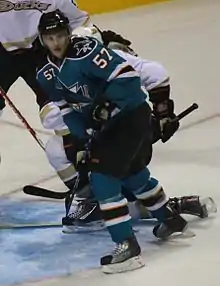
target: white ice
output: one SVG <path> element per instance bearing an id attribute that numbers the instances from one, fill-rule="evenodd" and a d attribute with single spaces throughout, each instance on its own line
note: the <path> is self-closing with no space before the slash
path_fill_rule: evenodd
<path id="1" fill-rule="evenodd" d="M 110 28 L 119 32 L 131 39 L 135 48 L 141 56 L 160 61 L 166 66 L 170 73 L 173 87 L 172 94 L 175 100 L 178 113 L 193 102 L 197 102 L 201 108 L 182 122 L 183 129 L 165 145 L 159 144 L 155 147 L 154 158 L 151 165 L 152 173 L 160 179 L 168 195 L 199 194 L 205 196 L 212 196 L 220 205 L 219 181 L 220 172 L 220 138 L 219 134 L 220 118 L 219 108 L 220 104 L 219 93 L 220 42 L 219 38 L 220 32 L 220 0 L 180 0 L 172 2 L 160 4 L 108 15 L 94 17 L 94 22 L 104 28 Z M 97 286 L 119 284 L 124 285 L 177 286 L 220 286 L 220 218 L 218 214 L 213 218 L 192 226 L 196 234 L 196 238 L 161 245 L 161 249 L 154 254 L 150 249 L 144 249 L 143 256 L 146 262 L 146 267 L 140 270 L 124 274 L 110 276 L 102 274 L 99 269 L 83 272 L 76 275 L 42 281 L 38 281 L 37 285 L 48 286 L 68 285 Z M 36 144 L 28 133 L 20 127 L 19 121 L 8 108 L 1 121 L 0 151 L 2 159 L 0 170 L 1 194 L 8 194 L 13 191 L 15 196 L 25 197 L 18 191 L 23 185 L 41 181 L 42 185 L 62 190 L 62 185 L 57 178 L 52 178 L 55 172 L 49 167 L 43 152 Z M 34 102 L 34 96 L 22 81 L 17 81 L 15 85 L 10 91 L 11 97 L 33 126 L 40 130 L 39 134 L 44 141 L 47 136 L 42 131 L 37 114 L 37 108 Z"/>

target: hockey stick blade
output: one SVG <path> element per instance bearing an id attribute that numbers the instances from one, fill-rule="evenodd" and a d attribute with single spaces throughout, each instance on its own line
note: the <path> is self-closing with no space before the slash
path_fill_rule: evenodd
<path id="1" fill-rule="evenodd" d="M 60 228 L 62 226 L 61 223 L 44 223 L 22 224 L 1 224 L 0 222 L 0 230 L 15 229 L 34 229 L 51 228 L 55 228 L 59 227 Z"/>
<path id="2" fill-rule="evenodd" d="M 23 192 L 26 194 L 30 195 L 43 197 L 47 198 L 58 199 L 65 199 L 66 197 L 69 193 L 69 191 L 65 192 L 57 192 L 43 188 L 36 186 L 31 185 L 27 185 L 23 187 Z"/>

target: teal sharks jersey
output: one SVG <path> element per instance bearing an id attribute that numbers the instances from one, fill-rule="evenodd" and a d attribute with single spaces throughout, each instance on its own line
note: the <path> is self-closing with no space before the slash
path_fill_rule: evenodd
<path id="1" fill-rule="evenodd" d="M 122 58 L 111 50 L 106 48 L 95 39 L 91 38 L 73 38 L 65 57 L 61 64 L 57 65 L 48 57 L 46 61 L 38 71 L 37 78 L 43 88 L 49 95 L 51 101 L 58 102 L 66 102 L 79 112 L 83 112 L 100 100 L 108 101 L 116 105 L 119 112 L 127 111 L 137 107 L 146 100 L 147 94 L 141 89 L 141 82 L 137 72 Z"/>

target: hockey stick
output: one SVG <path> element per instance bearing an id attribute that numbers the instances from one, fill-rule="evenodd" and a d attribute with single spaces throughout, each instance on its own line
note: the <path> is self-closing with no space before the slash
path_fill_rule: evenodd
<path id="1" fill-rule="evenodd" d="M 55 228 L 63 226 L 59 223 L 44 223 L 22 224 L 12 224 L 8 223 L 10 224 L 0 224 L 0 230 L 15 229 L 34 229 L 51 228 Z"/>
<path id="2" fill-rule="evenodd" d="M 71 191 L 63 192 L 58 192 L 50 190 L 36 186 L 31 185 L 27 185 L 23 187 L 23 192 L 26 194 L 30 195 L 43 197 L 47 198 L 56 199 L 65 199 L 66 197 L 70 192 Z"/>
<path id="3" fill-rule="evenodd" d="M 0 96 L 1 96 L 5 99 L 8 104 L 12 109 L 17 116 L 21 121 L 25 127 L 36 141 L 43 150 L 45 149 L 44 146 L 43 142 L 38 138 L 36 133 L 35 131 L 30 125 L 21 113 L 10 99 L 1 87 L 0 88 Z"/>
<path id="4" fill-rule="evenodd" d="M 74 197 L 74 196 L 77 192 L 78 189 L 80 189 L 81 176 L 84 174 L 85 176 L 84 168 L 82 167 L 86 165 L 88 161 L 91 144 L 93 139 L 94 139 L 95 135 L 97 135 L 95 130 L 93 130 L 91 135 L 88 141 L 85 146 L 85 152 L 82 159 L 81 159 L 79 167 L 81 169 L 81 173 L 79 169 L 77 174 L 75 182 L 73 187 L 67 195 L 65 199 L 65 205 L 66 213 L 66 217 L 68 217 L 70 209 L 71 208 Z M 88 173 L 86 170 L 86 175 L 88 178 Z"/>
<path id="5" fill-rule="evenodd" d="M 58 192 L 50 190 L 36 186 L 30 185 L 26 185 L 25 187 L 24 185 L 23 192 L 26 194 L 30 195 L 37 196 L 54 199 L 65 199 L 70 193 L 70 191 L 64 192 Z M 195 110 L 198 109 L 198 105 L 195 103 L 193 103 L 193 104 L 179 114 L 175 119 L 176 120 L 180 120 L 187 116 Z"/>
<path id="6" fill-rule="evenodd" d="M 80 175 L 78 174 L 75 181 L 74 186 L 69 192 L 65 198 L 65 204 L 66 214 L 66 218 L 69 214 L 69 213 L 74 197 L 75 194 L 78 188 L 80 181 Z"/>

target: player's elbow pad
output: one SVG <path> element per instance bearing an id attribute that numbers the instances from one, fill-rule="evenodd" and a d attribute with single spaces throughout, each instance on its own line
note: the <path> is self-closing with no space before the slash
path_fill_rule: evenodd
<path id="1" fill-rule="evenodd" d="M 166 85 L 166 86 L 157 87 L 153 89 L 148 91 L 150 100 L 153 104 L 158 104 L 165 101 L 166 99 L 167 101 L 170 97 L 170 85 Z"/>
<path id="2" fill-rule="evenodd" d="M 40 119 L 42 124 L 44 128 L 49 129 L 57 129 L 58 126 L 64 125 L 63 119 L 59 107 L 57 106 L 52 102 L 51 102 L 47 104 L 43 106 L 43 107 L 40 111 Z"/>

